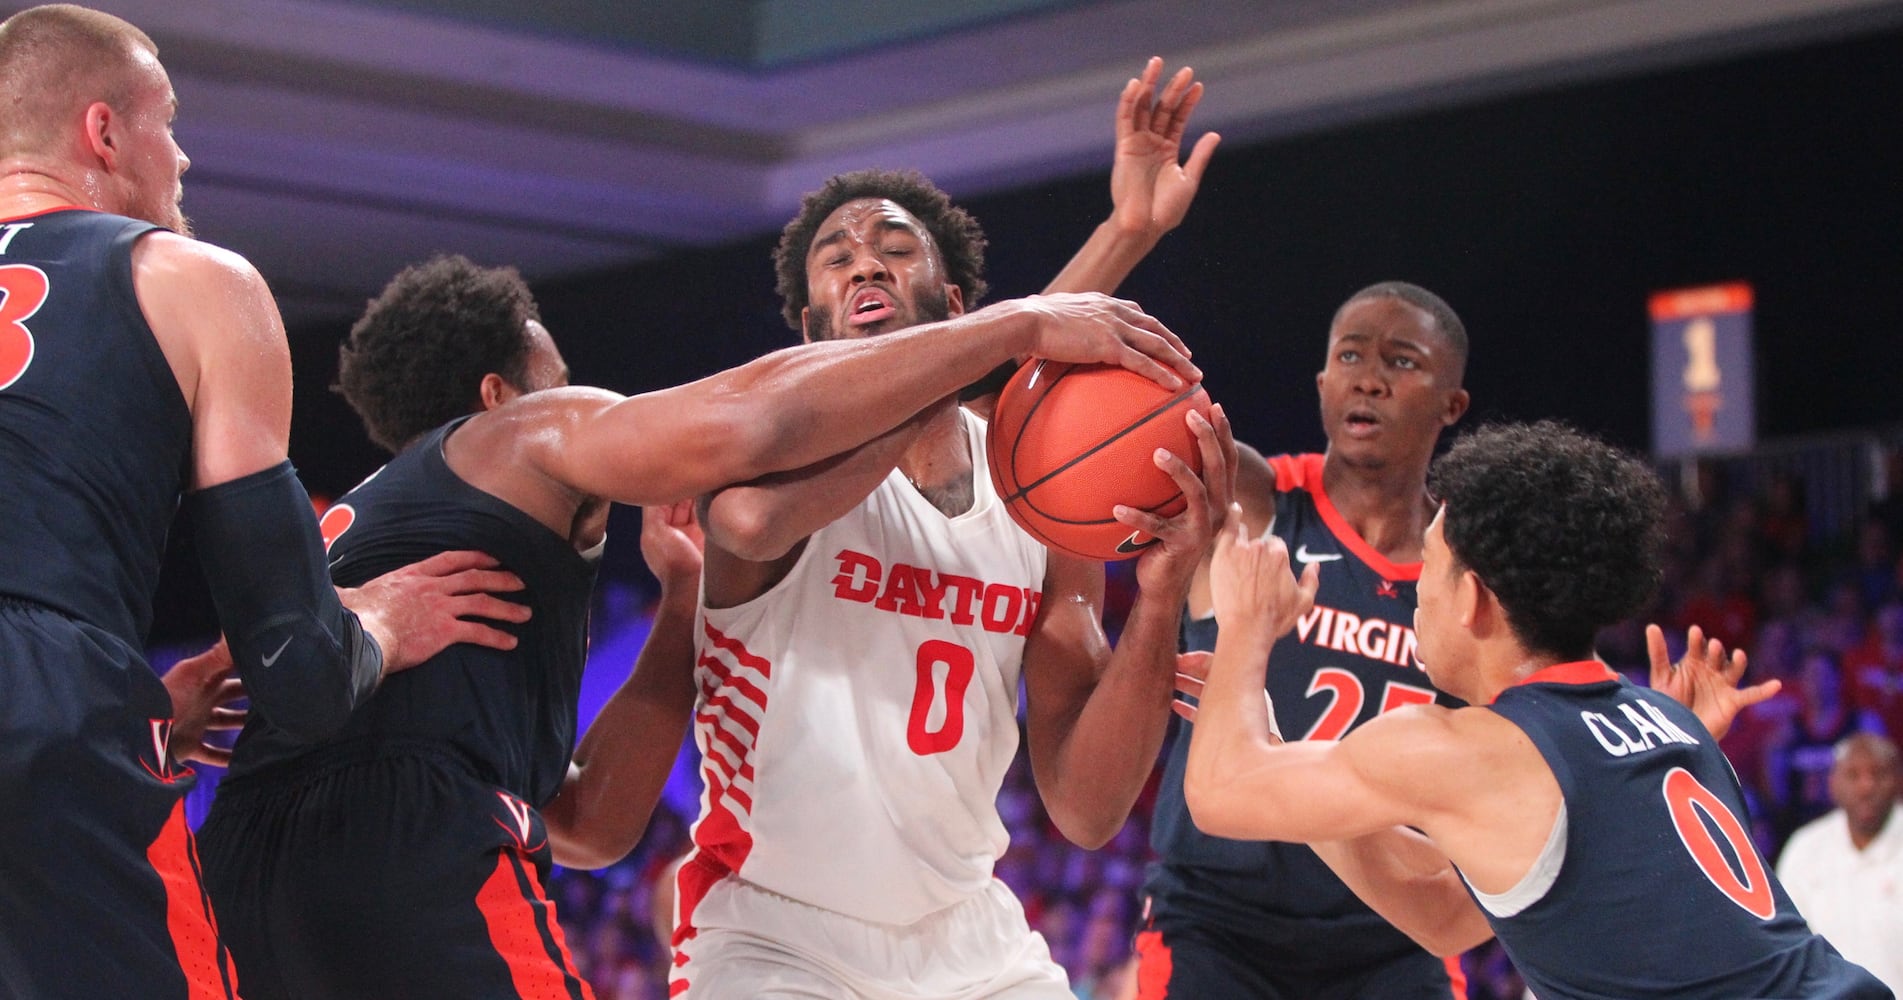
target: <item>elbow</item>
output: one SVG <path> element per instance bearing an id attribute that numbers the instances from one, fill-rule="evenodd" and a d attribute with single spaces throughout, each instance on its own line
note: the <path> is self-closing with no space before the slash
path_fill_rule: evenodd
<path id="1" fill-rule="evenodd" d="M 599 870 L 616 864 L 632 851 L 638 838 L 628 838 L 596 836 L 590 837 L 557 836 L 554 830 L 550 830 L 550 843 L 554 862 L 564 867 L 585 870 Z"/>
<path id="2" fill-rule="evenodd" d="M 1192 758 L 1191 767 L 1186 771 L 1184 785 L 1185 803 L 1196 828 L 1208 835 L 1227 839 L 1250 840 L 1262 839 L 1247 821 L 1246 813 L 1238 809 L 1236 798 L 1225 789 L 1222 782 L 1211 774 L 1207 768 L 1197 769 Z"/>
<path id="3" fill-rule="evenodd" d="M 1120 830 L 1126 817 L 1113 817 L 1106 814 L 1094 814 L 1090 811 L 1070 806 L 1047 805 L 1050 818 L 1065 838 L 1075 845 L 1086 850 L 1097 850 L 1107 845 Z"/>
<path id="4" fill-rule="evenodd" d="M 1477 912 L 1470 920 L 1457 919 L 1439 923 L 1433 930 L 1409 935 L 1426 951 L 1438 958 L 1449 958 L 1456 957 L 1484 943 L 1494 937 L 1491 928 Z"/>
<path id="5" fill-rule="evenodd" d="M 705 529 L 709 537 L 723 549 L 741 559 L 753 562 L 769 562 L 784 556 L 799 539 L 786 539 L 776 527 L 781 520 L 768 500 L 767 491 L 740 486 L 719 491 L 708 505 Z"/>

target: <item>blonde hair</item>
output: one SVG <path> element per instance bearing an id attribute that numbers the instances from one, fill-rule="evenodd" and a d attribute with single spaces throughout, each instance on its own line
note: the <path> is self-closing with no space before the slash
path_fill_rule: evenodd
<path id="1" fill-rule="evenodd" d="M 27 9 L 0 23 L 0 99 L 0 157 L 55 151 L 62 135 L 93 102 L 102 102 L 123 113 L 133 96 L 140 77 L 133 72 L 141 51 L 155 58 L 159 49 L 142 30 L 116 16 L 70 4 L 53 4 Z"/>

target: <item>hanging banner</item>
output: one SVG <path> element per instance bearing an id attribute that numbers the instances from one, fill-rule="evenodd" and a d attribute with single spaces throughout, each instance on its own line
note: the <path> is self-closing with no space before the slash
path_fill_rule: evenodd
<path id="1" fill-rule="evenodd" d="M 1755 445 L 1754 355 L 1751 286 L 1743 282 L 1661 292 L 1651 296 L 1653 451 L 1661 459 L 1706 453 L 1746 451 Z"/>

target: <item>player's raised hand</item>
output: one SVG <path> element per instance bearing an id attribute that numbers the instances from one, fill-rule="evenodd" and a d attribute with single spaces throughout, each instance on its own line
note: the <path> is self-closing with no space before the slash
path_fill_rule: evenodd
<path id="1" fill-rule="evenodd" d="M 1114 364 L 1132 370 L 1173 391 L 1202 380 L 1202 372 L 1190 362 L 1190 350 L 1177 335 L 1133 302 L 1094 292 L 1040 294 L 999 304 L 998 308 L 1023 309 L 1036 323 L 1029 353 L 1033 356 L 1062 362 Z"/>
<path id="2" fill-rule="evenodd" d="M 1292 574 L 1286 544 L 1277 536 L 1249 538 L 1239 505 L 1231 504 L 1226 522 L 1217 535 L 1211 567 L 1211 595 L 1219 628 L 1225 633 L 1251 634 L 1271 642 L 1291 630 L 1297 619 L 1311 609 L 1319 583 L 1319 564 L 1308 564 L 1299 579 Z"/>
<path id="3" fill-rule="evenodd" d="M 642 508 L 641 550 L 647 566 L 661 584 L 664 594 L 685 594 L 691 599 L 697 595 L 705 544 L 704 534 L 695 516 L 695 501 L 687 500 L 672 504 Z"/>
<path id="4" fill-rule="evenodd" d="M 1196 143 L 1186 161 L 1179 163 L 1181 143 L 1189 119 L 1205 91 L 1190 67 L 1180 68 L 1158 94 L 1156 89 L 1164 66 L 1160 57 L 1148 60 L 1140 76 L 1126 83 L 1116 111 L 1116 141 L 1111 178 L 1114 220 L 1120 228 L 1157 239 L 1180 224 L 1195 196 L 1203 173 L 1221 137 L 1214 132 L 1205 134 Z"/>
<path id="5" fill-rule="evenodd" d="M 452 551 L 439 554 L 379 576 L 357 588 L 338 588 L 341 601 L 357 614 L 382 647 L 385 676 L 414 666 L 459 642 L 506 650 L 515 648 L 517 637 L 484 621 L 522 623 L 530 619 L 530 607 L 495 595 L 521 591 L 525 585 L 515 574 L 496 568 L 501 564 L 488 554 L 472 551 Z"/>
<path id="6" fill-rule="evenodd" d="M 1744 650 L 1735 650 L 1727 657 L 1723 644 L 1716 638 L 1707 639 L 1699 626 L 1688 628 L 1686 654 L 1676 665 L 1671 662 L 1662 628 L 1653 623 L 1646 628 L 1651 687 L 1669 695 L 1692 710 L 1715 738 L 1723 738 L 1740 710 L 1771 698 L 1781 690 L 1781 681 L 1775 678 L 1746 688 L 1738 687 L 1748 665 Z"/>
<path id="7" fill-rule="evenodd" d="M 1200 451 L 1202 469 L 1199 475 L 1180 457 L 1160 448 L 1153 457 L 1155 464 L 1172 478 L 1187 503 L 1183 511 L 1168 519 L 1137 508 L 1121 505 L 1113 507 L 1113 516 L 1122 524 L 1155 536 L 1159 541 L 1140 556 L 1136 568 L 1139 585 L 1146 590 L 1175 593 L 1181 601 L 1227 515 L 1234 496 L 1236 447 L 1228 420 L 1220 405 L 1212 406 L 1209 420 L 1192 409 L 1184 415 Z"/>
<path id="8" fill-rule="evenodd" d="M 162 679 L 172 699 L 173 717 L 167 750 L 177 762 L 197 762 L 223 767 L 230 763 L 230 749 L 204 741 L 206 732 L 237 730 L 245 724 L 247 712 L 227 706 L 245 697 L 243 685 L 234 675 L 234 665 L 227 645 L 222 637 L 214 646 L 202 653 L 177 661 Z"/>

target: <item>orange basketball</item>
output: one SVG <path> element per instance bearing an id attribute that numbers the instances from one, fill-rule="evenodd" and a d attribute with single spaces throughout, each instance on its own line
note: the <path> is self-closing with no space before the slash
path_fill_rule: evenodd
<path id="1" fill-rule="evenodd" d="M 994 486 L 1017 524 L 1049 547 L 1083 558 L 1106 561 L 1130 558 L 1157 541 L 1113 519 L 1112 510 L 1118 503 L 1168 517 L 1181 512 L 1186 503 L 1175 481 L 1153 463 L 1154 450 L 1165 447 L 1200 473 L 1201 453 L 1185 418 L 1191 408 L 1208 417 L 1210 401 L 1199 384 L 1172 391 L 1126 369 L 1110 365 L 1075 365 L 1033 359 L 1013 376 L 1000 394 L 988 431 L 989 465 Z"/>

